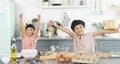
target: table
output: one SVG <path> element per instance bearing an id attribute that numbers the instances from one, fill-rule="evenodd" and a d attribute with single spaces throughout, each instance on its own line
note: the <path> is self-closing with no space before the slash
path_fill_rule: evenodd
<path id="1" fill-rule="evenodd" d="M 99 59 L 97 63 L 95 64 L 120 64 L 120 58 L 108 58 L 104 59 Z M 66 63 L 60 63 L 55 60 L 52 60 L 48 61 L 42 61 L 44 62 L 39 61 L 36 63 L 31 63 L 34 64 L 76 64 L 74 63 L 70 63 L 72 62 Z M 23 63 L 25 62 L 23 61 L 26 59 L 19 59 L 20 62 L 16 63 L 18 64 L 31 64 L 28 62 Z M 0 60 L 0 64 L 3 64 L 5 63 L 2 63 Z M 7 63 L 10 64 L 12 63 Z"/>

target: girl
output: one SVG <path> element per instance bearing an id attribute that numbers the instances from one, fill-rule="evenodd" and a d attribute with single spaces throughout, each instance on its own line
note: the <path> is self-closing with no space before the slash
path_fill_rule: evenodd
<path id="1" fill-rule="evenodd" d="M 85 28 L 85 22 L 81 20 L 74 20 L 71 25 L 71 28 L 73 32 L 72 32 L 66 28 L 59 26 L 54 22 L 51 20 L 50 19 L 50 23 L 59 29 L 65 32 L 71 36 L 72 37 L 73 37 L 74 44 L 73 42 L 74 50 L 74 52 L 81 51 L 94 52 L 95 46 L 95 42 L 94 37 L 101 34 L 114 33 L 118 32 L 118 28 L 120 27 L 120 26 L 117 28 L 117 30 L 104 30 L 93 32 L 89 32 L 85 34 L 84 32 Z"/>
<path id="2" fill-rule="evenodd" d="M 19 18 L 20 24 L 21 37 L 22 43 L 22 49 L 35 49 L 36 48 L 36 44 L 38 39 L 38 34 L 40 27 L 40 21 L 41 17 L 42 16 L 38 15 L 38 22 L 36 26 L 36 30 L 34 26 L 35 25 L 29 24 L 25 27 L 25 28 L 24 30 L 24 25 L 22 21 L 23 21 L 23 14 L 20 14 Z"/>

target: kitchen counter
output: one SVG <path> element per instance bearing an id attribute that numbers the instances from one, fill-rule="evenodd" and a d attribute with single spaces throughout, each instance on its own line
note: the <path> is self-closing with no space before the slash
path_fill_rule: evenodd
<path id="1" fill-rule="evenodd" d="M 56 37 L 40 37 L 37 39 L 42 40 L 54 40 L 52 39 L 57 40 L 63 40 L 61 39 L 71 40 L 73 38 L 68 36 L 66 37 L 54 36 Z M 106 37 L 108 36 L 98 36 L 94 38 L 97 39 L 120 39 L 120 36 Z M 17 36 L 16 40 L 20 40 L 22 38 L 18 37 Z"/>
<path id="2" fill-rule="evenodd" d="M 62 48 L 66 49 L 66 47 L 69 47 L 69 52 L 73 52 L 73 39 L 70 37 L 60 37 L 56 36 L 58 37 L 39 37 L 37 44 L 37 47 L 35 48 L 40 49 L 50 49 L 50 46 L 56 46 L 54 47 L 58 46 L 60 50 L 60 48 Z M 95 37 L 96 43 L 95 47 L 95 51 L 107 52 L 116 51 L 114 52 L 119 52 L 120 50 L 120 37 L 115 36 L 117 37 L 104 37 L 98 36 L 100 37 Z M 18 50 L 19 53 L 22 48 L 21 42 L 21 38 L 19 36 L 17 39 L 16 37 L 17 46 L 20 48 L 17 48 Z"/>
<path id="3" fill-rule="evenodd" d="M 68 36 L 69 37 L 64 37 L 56 36 L 54 37 L 39 37 L 38 40 L 54 40 L 52 39 L 56 40 L 67 39 L 65 40 L 69 39 L 68 40 L 72 39 L 72 38 Z M 20 40 L 21 38 L 22 37 L 17 37 L 16 40 Z"/>
<path id="4" fill-rule="evenodd" d="M 104 59 L 99 59 L 98 64 L 120 64 L 120 58 L 116 57 L 112 58 L 108 58 Z"/>
<path id="5" fill-rule="evenodd" d="M 107 58 L 103 59 L 99 59 L 97 63 L 95 64 L 120 64 L 120 58 Z M 46 60 L 47 61 L 43 61 L 43 63 L 40 62 L 34 64 L 65 64 L 63 63 L 60 63 L 55 60 Z M 18 61 L 20 62 L 17 64 L 24 64 L 24 59 L 19 59 Z M 69 63 L 65 63 L 66 64 L 75 64 L 70 62 Z M 0 64 L 5 64 L 1 62 L 0 62 Z M 25 64 L 27 63 L 28 64 L 30 63 L 25 62 Z M 12 63 L 7 63 L 10 64 Z"/>
<path id="6" fill-rule="evenodd" d="M 95 37 L 95 39 L 103 39 L 101 40 L 105 39 L 104 40 L 112 39 L 116 40 L 120 40 L 120 36 L 116 36 L 110 37 L 105 36 L 101 37 L 103 36 L 97 36 L 99 37 Z"/>

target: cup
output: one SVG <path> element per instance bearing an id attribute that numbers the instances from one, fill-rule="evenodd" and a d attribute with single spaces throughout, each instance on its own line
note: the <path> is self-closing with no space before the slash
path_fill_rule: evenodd
<path id="1" fill-rule="evenodd" d="M 49 2 L 43 2 L 44 7 L 45 6 L 48 6 L 49 4 Z"/>

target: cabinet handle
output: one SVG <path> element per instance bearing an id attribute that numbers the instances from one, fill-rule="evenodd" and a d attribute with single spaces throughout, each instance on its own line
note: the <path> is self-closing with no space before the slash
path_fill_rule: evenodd
<path id="1" fill-rule="evenodd" d="M 120 46 L 120 44 L 117 44 L 114 43 L 110 44 L 102 44 L 105 46 Z"/>

